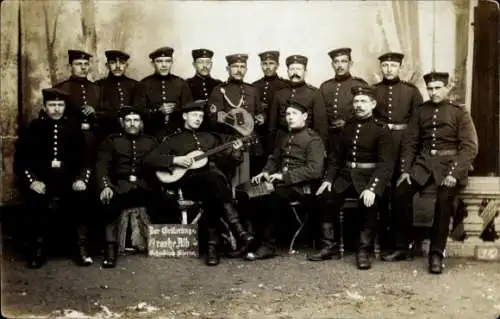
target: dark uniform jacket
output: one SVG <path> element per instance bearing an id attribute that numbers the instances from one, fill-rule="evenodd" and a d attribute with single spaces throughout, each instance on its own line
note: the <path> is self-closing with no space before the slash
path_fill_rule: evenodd
<path id="1" fill-rule="evenodd" d="M 338 129 L 334 126 L 334 122 L 339 120 L 350 121 L 354 115 L 353 108 L 353 96 L 351 90 L 352 87 L 363 85 L 367 85 L 366 81 L 360 78 L 351 76 L 350 74 L 345 74 L 347 75 L 335 77 L 326 81 L 321 84 L 320 89 L 321 94 L 324 100 L 327 114 L 328 124 L 330 129 Z"/>
<path id="2" fill-rule="evenodd" d="M 327 141 L 327 136 L 328 126 L 325 107 L 323 98 L 319 90 L 313 86 L 304 82 L 295 84 L 290 83 L 290 86 L 277 91 L 271 107 L 269 118 L 269 126 L 271 142 L 271 146 L 276 142 L 278 131 L 284 132 L 288 131 L 285 117 L 288 104 L 287 102 L 289 99 L 293 99 L 308 108 L 308 114 L 307 125 L 316 131 L 325 142 Z"/>
<path id="3" fill-rule="evenodd" d="M 132 94 L 138 82 L 137 81 L 126 76 L 117 77 L 110 74 L 105 78 L 103 78 L 95 82 L 100 87 L 100 99 L 101 99 L 99 108 L 96 110 L 100 133 L 104 136 L 110 133 L 117 133 L 120 128 L 118 124 L 118 111 L 120 107 L 132 105 Z"/>
<path id="4" fill-rule="evenodd" d="M 288 82 L 277 75 L 267 77 L 265 76 L 258 80 L 252 84 L 257 88 L 260 98 L 261 108 L 263 112 L 265 124 L 257 128 L 257 132 L 260 136 L 268 138 L 269 130 L 269 119 L 270 115 L 271 105 L 274 99 L 276 92 L 284 88 L 288 87 Z M 273 150 L 270 145 L 267 145 L 267 148 L 265 152 L 267 154 L 271 153 Z M 267 141 L 262 140 L 263 143 L 267 143 Z"/>
<path id="5" fill-rule="evenodd" d="M 151 172 L 147 170 L 143 164 L 144 157 L 155 148 L 158 144 L 155 138 L 144 134 L 135 135 L 131 135 L 124 133 L 116 133 L 108 136 L 100 145 L 96 170 L 96 175 L 100 190 L 106 187 L 111 187 L 117 194 L 124 194 L 137 187 L 147 190 L 153 188 L 154 182 Z"/>
<path id="6" fill-rule="evenodd" d="M 463 185 L 467 184 L 468 171 L 478 152 L 478 140 L 476 130 L 470 114 L 462 107 L 446 101 L 437 104 L 427 101 L 419 107 L 411 121 L 402 146 L 401 167 L 401 173 L 407 172 L 423 187 L 432 175 L 437 185 L 440 185 L 442 181 L 447 175 L 451 175 L 457 179 L 459 184 Z"/>
<path id="7" fill-rule="evenodd" d="M 66 80 L 54 86 L 54 87 L 67 92 L 70 96 L 66 111 L 68 116 L 75 116 L 78 120 L 82 130 L 89 132 L 95 130 L 97 123 L 95 114 L 87 116 L 85 116 L 80 112 L 83 105 L 90 105 L 97 111 L 100 107 L 100 90 L 98 85 L 85 78 L 80 78 L 72 76 Z"/>
<path id="8" fill-rule="evenodd" d="M 402 81 L 399 79 L 389 80 L 385 79 L 375 85 L 377 98 L 377 105 L 374 111 L 375 117 L 386 123 L 395 123 L 397 124 L 408 123 L 416 108 L 421 104 L 423 100 L 419 90 L 416 86 L 406 81 Z"/>
<path id="9" fill-rule="evenodd" d="M 328 165 L 325 180 L 333 183 L 333 188 L 336 193 L 341 193 L 348 189 L 352 184 L 359 194 L 365 189 L 369 189 L 379 196 L 382 196 L 387 186 L 393 171 L 394 162 L 393 141 L 387 126 L 380 122 L 372 116 L 366 119 L 355 119 L 347 124 L 340 138 L 335 143 L 335 149 L 330 152 L 328 159 Z M 356 166 L 367 163 L 374 163 L 376 168 L 363 168 Z"/>
<path id="10" fill-rule="evenodd" d="M 173 158 L 176 156 L 183 156 L 193 151 L 198 150 L 205 152 L 215 148 L 228 141 L 230 137 L 214 133 L 202 131 L 194 131 L 182 128 L 166 138 L 158 147 L 149 154 L 145 160 L 145 164 L 150 167 L 157 169 L 164 169 L 172 172 L 174 167 Z M 212 169 L 217 170 L 218 159 L 227 156 L 230 151 L 234 159 L 240 160 L 240 151 L 231 151 L 231 146 L 227 149 L 223 150 L 219 153 L 209 157 L 209 164 L 197 170 Z M 189 170 L 185 176 L 197 173 L 196 170 Z M 206 192 L 211 190 L 202 190 Z"/>
<path id="11" fill-rule="evenodd" d="M 66 192 L 71 191 L 71 184 L 77 180 L 81 180 L 88 184 L 91 172 L 88 153 L 83 132 L 73 119 L 65 116 L 59 120 L 54 120 L 44 117 L 33 120 L 21 135 L 16 153 L 16 167 L 19 179 L 23 186 L 29 187 L 32 182 L 37 180 L 46 184 L 48 193 L 56 192 Z"/>
<path id="12" fill-rule="evenodd" d="M 198 75 L 196 75 L 187 79 L 187 82 L 192 94 L 193 100 L 208 100 L 212 91 L 216 86 L 221 84 L 222 81 L 213 78 L 209 76 L 205 77 Z"/>
<path id="13" fill-rule="evenodd" d="M 184 105 L 192 101 L 192 94 L 186 81 L 175 75 L 171 74 L 164 76 L 155 73 L 146 77 L 140 81 L 135 90 L 132 99 L 133 106 L 140 108 L 145 109 L 149 115 L 145 125 L 146 132 L 156 136 L 162 129 L 166 127 L 166 134 L 173 132 L 181 124 L 179 112 L 169 113 L 168 124 L 165 125 L 165 115 L 160 111 L 160 107 L 165 103 L 171 102 L 176 103 L 176 111 Z"/>
<path id="14" fill-rule="evenodd" d="M 325 156 L 326 156 L 324 143 L 318 134 L 313 130 L 309 128 L 302 128 L 302 129 L 291 131 L 284 136 L 279 145 L 269 157 L 263 171 L 270 174 L 277 173 L 282 173 L 283 177 L 282 186 L 297 186 L 316 181 L 323 175 L 324 169 Z"/>

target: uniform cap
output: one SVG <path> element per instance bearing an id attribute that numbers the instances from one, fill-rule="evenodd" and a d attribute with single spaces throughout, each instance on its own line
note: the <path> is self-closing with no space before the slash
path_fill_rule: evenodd
<path id="1" fill-rule="evenodd" d="M 296 109 L 302 112 L 302 113 L 306 113 L 308 110 L 308 108 L 294 99 L 288 99 L 287 101 L 288 107 L 291 107 Z"/>
<path id="2" fill-rule="evenodd" d="M 370 96 L 374 98 L 376 97 L 376 91 L 374 87 L 367 85 L 359 85 L 361 86 L 356 86 L 351 88 L 351 92 L 353 96 L 360 95 L 365 95 Z"/>
<path id="3" fill-rule="evenodd" d="M 130 114 L 136 114 L 140 115 L 141 118 L 144 118 L 144 114 L 143 110 L 137 107 L 131 106 L 123 106 L 119 108 L 118 115 L 120 118 L 124 118 L 126 116 Z"/>
<path id="4" fill-rule="evenodd" d="M 107 50 L 109 51 L 105 51 L 105 55 L 108 61 L 116 60 L 119 59 L 125 61 L 127 61 L 130 57 L 130 55 L 122 51 L 118 50 Z"/>
<path id="5" fill-rule="evenodd" d="M 279 51 L 266 51 L 259 54 L 261 61 L 268 60 L 270 60 L 269 59 L 274 61 L 279 62 L 279 57 L 280 55 Z"/>
<path id="6" fill-rule="evenodd" d="M 153 60 L 159 57 L 172 57 L 174 50 L 173 48 L 166 46 L 165 46 L 157 49 L 149 54 L 149 58 L 153 59 Z"/>
<path id="7" fill-rule="evenodd" d="M 231 54 L 233 55 L 228 55 L 226 56 L 226 60 L 228 64 L 229 65 L 240 62 L 241 63 L 247 63 L 248 57 L 248 55 L 246 54 Z"/>
<path id="8" fill-rule="evenodd" d="M 79 59 L 90 60 L 90 59 L 92 56 L 92 55 L 86 52 L 78 50 L 68 50 L 69 65 L 70 64 L 74 61 L 73 60 Z"/>
<path id="9" fill-rule="evenodd" d="M 302 64 L 305 66 L 307 66 L 308 60 L 308 58 L 302 55 L 292 55 L 286 58 L 286 65 L 289 66 L 290 64 L 297 63 Z"/>
<path id="10" fill-rule="evenodd" d="M 400 63 L 402 63 L 403 57 L 404 59 L 404 54 L 395 52 L 388 52 L 384 54 L 383 54 L 378 58 L 380 62 L 388 61 L 392 61 Z"/>
<path id="11" fill-rule="evenodd" d="M 43 101 L 44 103 L 48 101 L 61 100 L 66 101 L 69 97 L 69 93 L 60 89 L 56 88 L 45 88 L 47 89 L 42 89 Z"/>
<path id="12" fill-rule="evenodd" d="M 198 111 L 204 111 L 204 110 L 206 106 L 206 100 L 195 100 L 197 101 L 190 102 L 182 106 L 181 111 L 184 112 L 188 112 L 197 110 Z"/>
<path id="13" fill-rule="evenodd" d="M 192 49 L 192 54 L 193 60 L 195 60 L 199 58 L 212 58 L 214 54 L 214 52 L 210 50 L 206 49 L 194 49 L 193 51 Z"/>
<path id="14" fill-rule="evenodd" d="M 329 52 L 328 54 L 332 60 L 336 57 L 338 56 L 345 55 L 349 56 L 350 59 L 351 57 L 351 48 L 337 48 L 339 49 L 335 49 Z"/>
<path id="15" fill-rule="evenodd" d="M 441 81 L 446 85 L 448 84 L 449 80 L 449 73 L 443 72 L 434 72 L 434 71 L 424 75 L 423 78 L 426 84 L 427 84 L 430 82 L 437 81 Z"/>

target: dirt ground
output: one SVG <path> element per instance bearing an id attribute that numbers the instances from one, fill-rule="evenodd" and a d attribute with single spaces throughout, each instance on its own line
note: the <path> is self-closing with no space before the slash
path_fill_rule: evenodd
<path id="1" fill-rule="evenodd" d="M 285 252 L 275 259 L 257 262 L 246 262 L 236 259 L 223 259 L 218 267 L 207 268 L 199 258 L 159 259 L 138 255 L 122 257 L 116 270 L 100 269 L 99 262 L 88 268 L 79 268 L 63 257 L 51 261 L 39 271 L 26 269 L 20 257 L 4 255 L 2 266 L 2 315 L 9 318 L 215 318 L 309 318 L 445 318 L 496 319 L 500 314 L 500 264 L 455 259 L 449 260 L 444 274 L 440 276 L 427 274 L 426 261 L 423 257 L 399 263 L 384 263 L 377 260 L 370 271 L 360 271 L 355 268 L 353 255 L 348 255 L 345 259 L 314 263 L 305 261 L 305 250 L 290 256 Z"/>

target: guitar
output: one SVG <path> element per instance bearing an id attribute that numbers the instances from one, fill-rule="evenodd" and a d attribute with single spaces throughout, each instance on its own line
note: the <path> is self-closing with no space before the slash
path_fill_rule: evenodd
<path id="1" fill-rule="evenodd" d="M 217 122 L 224 124 L 231 127 L 243 136 L 247 136 L 253 133 L 254 127 L 254 120 L 252 115 L 246 110 L 242 108 L 233 108 L 229 112 L 219 111 L 217 114 Z"/>
<path id="2" fill-rule="evenodd" d="M 193 159 L 193 163 L 190 167 L 186 168 L 175 166 L 172 172 L 162 171 L 157 171 L 156 174 L 157 178 L 163 183 L 169 184 L 175 182 L 179 180 L 185 175 L 188 170 L 198 169 L 204 167 L 208 162 L 208 157 L 225 150 L 231 147 L 234 141 L 230 141 L 205 152 L 198 150 L 193 151 L 185 155 Z M 246 142 L 247 145 L 250 144 L 258 143 L 258 140 L 252 135 L 241 138 L 242 142 Z"/>

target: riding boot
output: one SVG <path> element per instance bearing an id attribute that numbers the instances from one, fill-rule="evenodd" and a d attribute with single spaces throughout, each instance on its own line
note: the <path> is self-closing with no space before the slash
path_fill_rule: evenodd
<path id="1" fill-rule="evenodd" d="M 224 209 L 231 231 L 237 235 L 240 247 L 240 250 L 244 253 L 250 249 L 252 244 L 253 244 L 254 238 L 251 234 L 245 230 L 240 221 L 238 212 L 235 208 L 231 203 L 224 204 Z"/>
<path id="2" fill-rule="evenodd" d="M 334 232 L 332 223 L 321 223 L 321 236 L 320 240 L 322 245 L 322 249 L 318 252 L 314 254 L 308 255 L 308 260 L 313 261 L 320 261 L 327 260 L 331 259 L 334 253 L 333 251 L 334 247 Z"/>
<path id="3" fill-rule="evenodd" d="M 218 242 L 218 233 L 216 228 L 209 228 L 207 231 L 208 242 L 207 245 L 207 249 L 205 257 L 205 262 L 207 266 L 214 266 L 218 265 L 220 261 L 220 257 L 217 250 Z"/>
<path id="4" fill-rule="evenodd" d="M 360 233 L 360 241 L 358 251 L 356 257 L 356 261 L 358 269 L 366 270 L 371 268 L 371 261 L 370 250 L 372 246 L 373 242 L 373 229 L 366 227 Z"/>
<path id="5" fill-rule="evenodd" d="M 107 242 L 106 250 L 104 259 L 102 263 L 102 267 L 105 268 L 114 268 L 116 267 L 117 257 L 117 243 L 115 242 Z"/>

